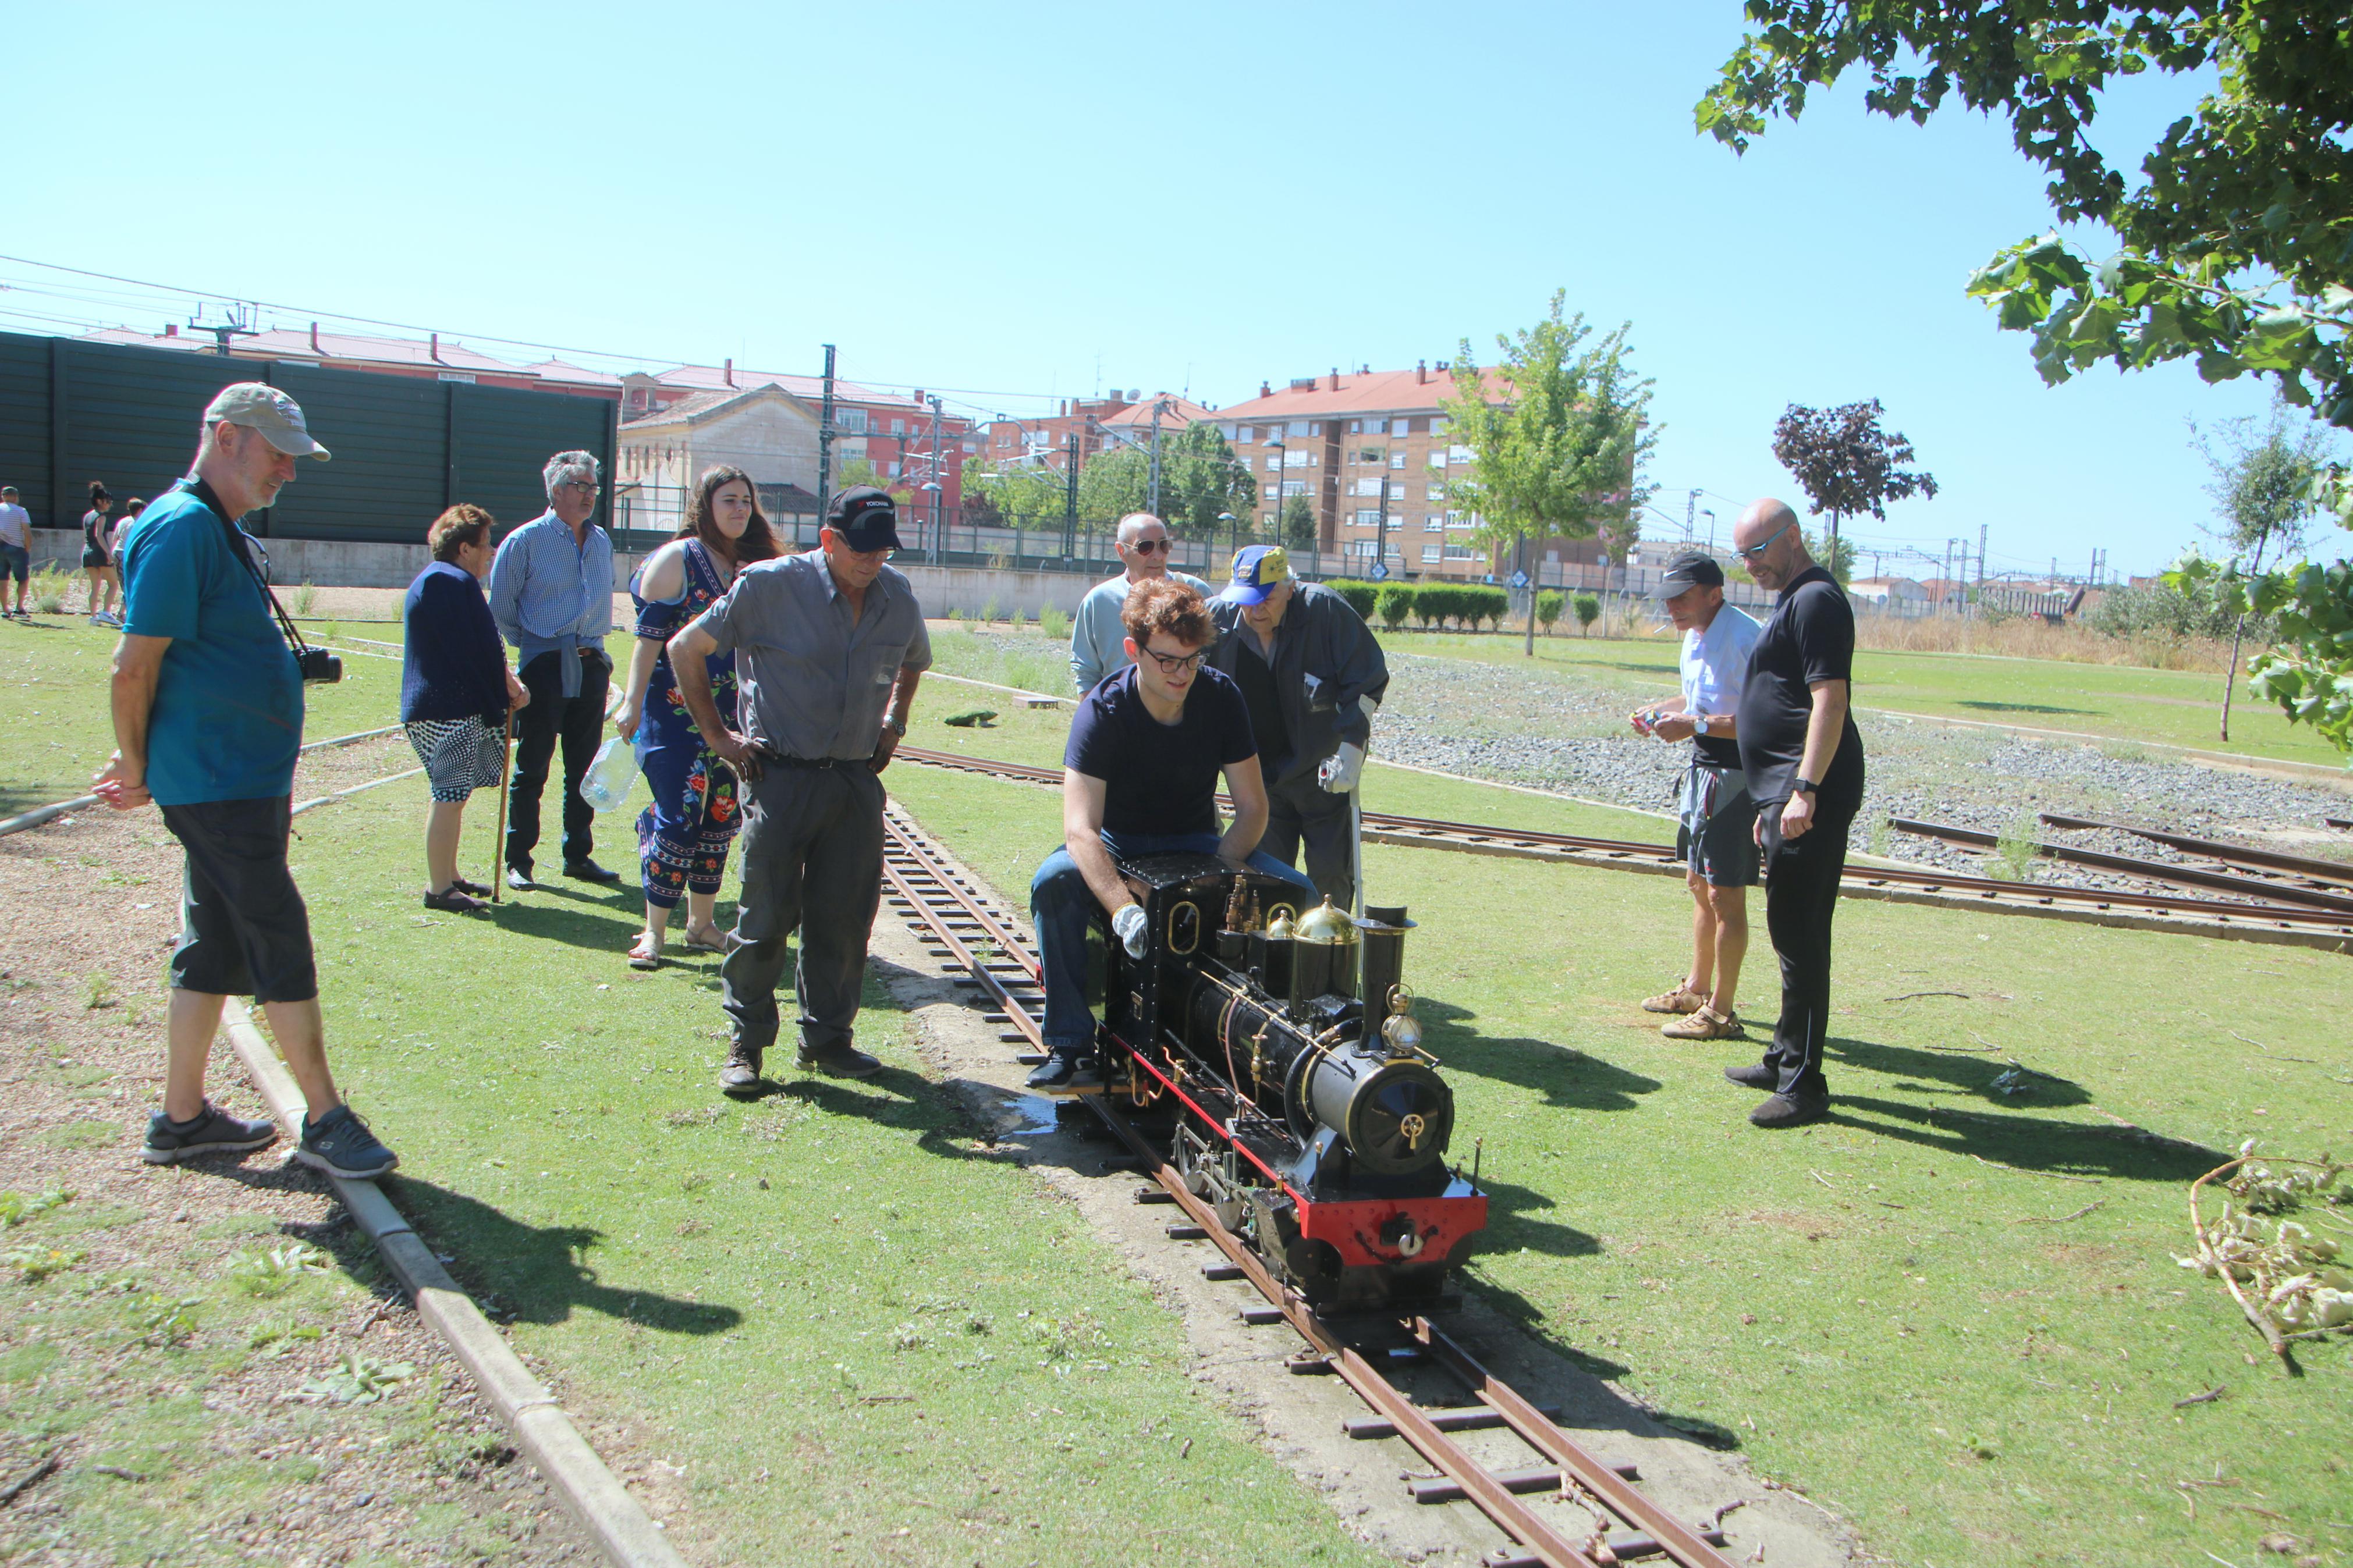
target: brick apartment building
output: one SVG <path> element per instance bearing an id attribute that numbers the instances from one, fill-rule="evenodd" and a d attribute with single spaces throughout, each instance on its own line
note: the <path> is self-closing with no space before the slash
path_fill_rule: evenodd
<path id="1" fill-rule="evenodd" d="M 1069 467 L 1074 439 L 1079 467 L 1099 453 L 1120 447 L 1148 447 L 1155 407 L 1160 410 L 1160 427 L 1165 435 L 1215 418 L 1215 409 L 1165 392 L 1147 397 L 1138 389 L 1101 398 L 1062 400 L 1054 415 L 1027 419 L 998 419 L 981 426 L 976 443 L 980 460 L 992 469 L 1035 468 L 1063 473 Z"/>

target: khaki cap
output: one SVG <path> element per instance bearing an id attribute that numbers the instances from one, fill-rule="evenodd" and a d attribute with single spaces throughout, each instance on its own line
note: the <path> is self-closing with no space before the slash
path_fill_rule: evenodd
<path id="1" fill-rule="evenodd" d="M 250 382 L 226 386 L 206 408 L 203 422 L 207 428 L 223 420 L 259 431 L 274 448 L 286 455 L 329 460 L 332 455 L 309 434 L 301 406 L 289 395 L 268 384 Z"/>

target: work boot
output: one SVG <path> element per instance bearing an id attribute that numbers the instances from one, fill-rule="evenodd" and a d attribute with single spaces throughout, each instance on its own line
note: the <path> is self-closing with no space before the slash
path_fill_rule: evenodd
<path id="1" fill-rule="evenodd" d="M 729 1094 L 745 1094 L 756 1089 L 759 1086 L 763 1054 L 760 1049 L 738 1043 L 732 1047 L 728 1057 L 718 1076 L 719 1085 Z"/>
<path id="2" fill-rule="evenodd" d="M 862 1079 L 876 1074 L 882 1065 L 878 1058 L 859 1050 L 847 1039 L 834 1046 L 815 1049 L 804 1045 L 797 1055 L 796 1065 L 803 1069 L 837 1077 Z"/>
<path id="3" fill-rule="evenodd" d="M 1821 1120 L 1827 1115 L 1830 1102 L 1827 1093 L 1785 1095 L 1777 1093 L 1751 1111 L 1749 1119 L 1754 1125 L 1765 1128 L 1778 1128 L 1800 1126 Z"/>
<path id="4" fill-rule="evenodd" d="M 1779 1082 L 1778 1069 L 1761 1063 L 1728 1067 L 1724 1069 L 1724 1076 L 1731 1082 L 1746 1088 L 1774 1089 Z"/>

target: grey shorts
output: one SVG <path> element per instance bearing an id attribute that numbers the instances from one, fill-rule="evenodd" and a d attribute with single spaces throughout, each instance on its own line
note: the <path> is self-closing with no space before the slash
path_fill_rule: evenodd
<path id="1" fill-rule="evenodd" d="M 1703 881 L 1715 887 L 1748 887 L 1761 883 L 1761 857 L 1754 839 L 1757 808 L 1737 774 L 1725 779 L 1712 792 L 1702 786 L 1702 774 L 1687 773 L 1680 811 L 1676 853 Z"/>

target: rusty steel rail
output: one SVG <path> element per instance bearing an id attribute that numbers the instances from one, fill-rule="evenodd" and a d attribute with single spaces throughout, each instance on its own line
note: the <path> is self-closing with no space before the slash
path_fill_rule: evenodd
<path id="1" fill-rule="evenodd" d="M 1426 1410 L 1389 1381 L 1365 1352 L 1272 1276 L 1259 1258 L 1183 1181 L 1176 1170 L 1103 1095 L 1083 1097 L 1136 1163 L 1190 1222 L 1187 1236 L 1213 1242 L 1229 1260 L 1224 1276 L 1246 1279 L 1270 1303 L 1265 1321 L 1287 1322 L 1312 1348 L 1302 1370 L 1329 1370 L 1340 1376 L 1394 1434 L 1403 1438 L 1509 1537 L 1515 1547 L 1494 1559 L 1558 1568 L 1591 1568 L 1637 1556 L 1663 1555 L 1683 1568 L 1730 1568 L 1720 1530 L 1687 1525 L 1630 1485 L 1630 1468 L 1607 1463 L 1577 1443 L 1542 1410 L 1494 1375 L 1446 1331 L 1419 1315 L 1398 1317 L 1397 1326 L 1482 1402 L 1479 1416 Z M 1034 1012 L 1042 983 L 1042 966 L 1025 937 L 973 889 L 916 824 L 895 806 L 885 815 L 885 879 L 892 902 L 935 953 L 984 992 L 1018 1032 L 999 1037 L 1041 1046 Z M 1571 1537 L 1516 1495 L 1533 1489 L 1560 1492 L 1572 1483 L 1637 1533 Z M 1506 1426 L 1556 1468 L 1543 1472 L 1540 1488 L 1517 1472 L 1497 1472 L 1465 1451 L 1450 1431 Z"/>
<path id="2" fill-rule="evenodd" d="M 2265 905 L 2267 917 L 2284 918 L 2284 903 L 2343 920 L 2353 913 L 2353 894 L 2296 887 L 2242 875 L 2034 840 L 2031 846 L 2037 855 L 2065 863 L 2125 874 L 2150 880 L 2233 893 Z M 1991 848 L 1999 845 L 1998 836 L 1979 830 L 1891 816 L 1887 826 L 1899 832 L 1970 847 Z"/>
<path id="3" fill-rule="evenodd" d="M 2024 883 L 1923 868 L 1849 865 L 1844 886 L 1857 894 L 1973 900 L 1973 905 L 2020 912 L 2077 911 L 2075 918 L 2094 919 L 2105 913 L 2158 916 L 2236 929 L 2263 928 L 2317 934 L 2294 940 L 2328 942 L 2332 934 L 2353 942 L 2353 899 L 2342 909 L 2282 901 L 2277 884 L 2242 879 L 2252 902 L 2233 902 L 2172 893 Z M 1647 871 L 1673 870 L 1681 867 L 1670 845 L 1456 822 L 1366 811 L 1362 817 L 1366 841 Z M 1062 776 L 1059 770 L 902 745 L 894 754 L 898 760 L 1005 781 L 1059 786 Z"/>
<path id="4" fill-rule="evenodd" d="M 2353 864 L 2217 841 L 2141 826 L 2060 813 L 2042 812 L 2039 819 L 2046 826 L 2069 830 L 2103 829 L 2117 831 L 2221 861 L 2284 872 L 2322 883 L 2353 888 Z"/>

